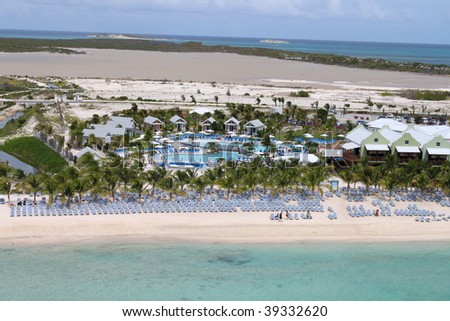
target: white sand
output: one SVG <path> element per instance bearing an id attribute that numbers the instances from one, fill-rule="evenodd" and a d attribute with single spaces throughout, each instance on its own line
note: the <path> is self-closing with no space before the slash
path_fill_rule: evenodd
<path id="1" fill-rule="evenodd" d="M 350 104 L 352 110 L 367 110 L 366 98 L 370 97 L 375 103 L 383 103 L 385 112 L 399 112 L 406 107 L 412 113 L 411 105 L 415 105 L 417 113 L 422 105 L 428 106 L 427 112 L 440 114 L 450 110 L 446 101 L 438 102 L 407 100 L 398 96 L 383 96 L 382 92 L 410 88 L 450 90 L 450 77 L 442 76 L 431 76 L 408 73 L 359 69 L 291 61 L 285 61 L 267 58 L 218 53 L 171 53 L 136 51 L 106 50 L 86 49 L 87 55 L 69 55 L 45 53 L 0 53 L 0 72 L 4 75 L 55 76 L 66 77 L 87 90 L 86 94 L 91 100 L 99 96 L 106 98 L 124 96 L 134 99 L 139 97 L 161 101 L 157 103 L 139 103 L 150 108 L 164 108 L 178 106 L 195 108 L 190 102 L 190 96 L 194 95 L 199 105 L 208 105 L 214 108 L 222 106 L 228 102 L 254 104 L 257 97 L 261 97 L 261 106 L 273 106 L 272 96 L 283 97 L 295 104 L 308 107 L 317 100 L 322 107 L 325 103 L 332 103 L 342 110 L 345 104 Z M 129 107 L 129 103 L 114 102 L 102 103 L 97 101 L 70 105 L 70 111 L 82 118 L 91 118 L 93 113 L 109 113 Z M 311 96 L 307 98 L 289 98 L 289 93 L 306 87 Z M 215 104 L 215 96 L 219 96 L 219 105 Z M 181 95 L 186 96 L 186 103 L 182 102 Z M 231 90 L 231 96 L 226 95 L 227 90 Z M 390 104 L 398 107 L 392 108 L 386 106 Z M 372 111 L 381 111 L 373 107 Z M 214 87 L 211 82 L 218 82 Z"/>
<path id="2" fill-rule="evenodd" d="M 9 217 L 9 209 L 4 205 L 0 206 L 0 245 L 27 245 L 58 242 L 125 241 L 144 241 L 153 242 L 166 241 L 175 242 L 184 241 L 195 242 L 246 243 L 277 243 L 326 241 L 353 242 L 394 242 L 417 241 L 450 241 L 450 222 L 442 222 L 419 223 L 414 221 L 414 217 L 376 217 L 350 218 L 345 209 L 347 203 L 344 199 L 334 198 L 325 200 L 324 207 L 332 206 L 338 214 L 338 220 L 329 221 L 326 213 L 312 213 L 313 220 L 296 220 L 270 221 L 268 213 L 202 213 L 180 214 L 139 214 L 54 217 Z M 438 213 L 448 212 L 448 208 L 444 208 L 437 204 L 419 203 L 419 208 L 433 209 Z M 406 208 L 408 203 L 398 203 L 397 208 Z M 373 208 L 368 202 L 364 202 L 365 208 Z"/>
<path id="3" fill-rule="evenodd" d="M 84 55 L 71 55 L 44 53 L 0 53 L 0 69 L 2 74 L 38 76 L 125 78 L 160 80 L 164 79 L 190 81 L 254 84 L 267 83 L 286 83 L 290 85 L 308 86 L 310 84 L 354 84 L 360 86 L 380 86 L 418 88 L 450 88 L 448 77 L 420 75 L 419 74 L 357 69 L 292 61 L 285 61 L 263 57 L 245 56 L 235 54 L 213 53 L 169 53 L 138 51 L 114 50 L 82 49 L 88 53 Z"/>

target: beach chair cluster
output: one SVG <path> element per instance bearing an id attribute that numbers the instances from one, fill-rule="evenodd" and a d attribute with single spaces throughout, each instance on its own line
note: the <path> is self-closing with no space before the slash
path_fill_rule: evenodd
<path id="1" fill-rule="evenodd" d="M 332 207 L 328 207 L 328 211 L 331 213 L 328 214 L 328 218 L 331 220 L 333 220 L 337 219 L 337 214 L 333 209 Z"/>
<path id="2" fill-rule="evenodd" d="M 373 205 L 380 208 L 376 209 L 367 209 L 361 204 L 358 208 L 356 205 L 350 206 L 349 204 L 346 208 L 347 211 L 349 216 L 355 218 L 365 217 L 376 216 L 376 213 L 377 209 L 378 209 L 378 215 L 381 216 L 388 217 L 392 216 L 391 208 L 389 204 L 384 204 L 381 202 L 375 201 L 375 205 L 372 201 L 372 205 Z"/>
<path id="3" fill-rule="evenodd" d="M 408 204 L 408 207 L 404 209 L 395 209 L 394 215 L 399 216 L 415 217 L 415 222 L 427 222 L 436 221 L 440 222 L 441 221 L 448 222 L 450 219 L 450 215 L 443 213 L 437 214 L 434 210 L 422 209 L 417 206 L 417 204 Z"/>
<path id="4" fill-rule="evenodd" d="M 297 213 L 291 214 L 293 213 L 288 213 L 288 217 L 286 218 L 285 216 L 285 219 L 290 220 L 299 220 L 299 214 Z M 280 214 L 277 214 L 271 213 L 269 217 L 270 220 L 282 220 L 283 218 L 283 213 L 280 218 Z M 306 219 L 306 214 L 300 214 L 304 216 L 305 217 L 301 217 Z"/>
<path id="5" fill-rule="evenodd" d="M 143 196 L 140 203 L 137 195 L 130 193 L 123 200 L 118 200 L 119 194 L 115 194 L 116 202 L 109 202 L 107 198 L 102 198 L 96 195 L 92 196 L 85 195 L 80 198 L 76 197 L 69 202 L 61 202 L 57 200 L 50 205 L 44 203 L 21 205 L 10 205 L 10 216 L 67 216 L 90 215 L 134 214 L 149 213 L 199 213 L 206 212 L 217 213 L 248 212 L 295 211 L 323 212 L 324 210 L 321 204 L 321 196 L 317 195 L 315 199 L 309 199 L 303 194 L 280 196 L 267 196 L 257 190 L 254 196 L 249 192 L 238 195 L 231 195 L 230 199 L 226 198 L 223 191 L 209 191 L 199 199 L 198 193 L 190 192 L 185 196 L 177 196 L 172 200 L 166 200 L 170 197 L 164 192 L 156 191 L 154 198 L 147 195 Z"/>

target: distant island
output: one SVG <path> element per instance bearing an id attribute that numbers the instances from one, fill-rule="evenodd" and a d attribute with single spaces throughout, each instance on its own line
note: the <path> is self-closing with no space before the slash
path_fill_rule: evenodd
<path id="1" fill-rule="evenodd" d="M 261 40 L 260 43 L 279 44 L 289 44 L 289 42 L 288 41 L 280 40 L 264 39 L 266 40 Z"/>
<path id="2" fill-rule="evenodd" d="M 266 48 L 224 46 L 224 45 L 209 46 L 205 45 L 200 42 L 189 42 L 177 43 L 146 38 L 146 39 L 123 35 L 112 35 L 105 37 L 96 36 L 90 39 L 37 39 L 15 38 L 0 38 L 0 52 L 47 52 L 69 54 L 85 54 L 80 48 L 97 49 L 134 50 L 149 51 L 176 52 L 208 52 L 231 53 L 243 55 L 266 57 L 284 60 L 290 60 L 330 65 L 335 65 L 354 68 L 408 72 L 435 75 L 450 75 L 450 66 L 442 64 L 438 65 L 427 64 L 418 62 L 395 62 L 377 58 L 362 58 L 329 54 L 297 52 Z M 279 41 L 277 40 L 265 40 L 268 41 Z"/>

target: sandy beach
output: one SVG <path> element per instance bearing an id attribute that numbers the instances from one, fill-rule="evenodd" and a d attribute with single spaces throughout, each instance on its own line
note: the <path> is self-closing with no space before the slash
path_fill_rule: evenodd
<path id="1" fill-rule="evenodd" d="M 0 53 L 0 69 L 3 75 L 79 77 L 123 78 L 161 80 L 165 79 L 172 80 L 250 84 L 271 84 L 295 86 L 299 87 L 352 84 L 359 86 L 443 89 L 450 89 L 449 77 L 439 76 L 431 76 L 409 73 L 358 69 L 301 62 L 276 60 L 269 58 L 220 53 L 175 53 L 117 50 L 104 49 L 80 49 L 87 53 L 83 55 L 69 55 L 46 53 Z"/>
<path id="2" fill-rule="evenodd" d="M 5 204 L 0 207 L 0 246 L 52 244 L 91 242 L 164 242 L 251 243 L 335 242 L 373 242 L 450 241 L 450 223 L 445 221 L 424 223 L 415 222 L 415 217 L 404 217 L 400 216 L 351 218 L 346 212 L 347 200 L 335 197 L 324 201 L 324 207 L 332 206 L 338 214 L 338 219 L 330 221 L 327 217 L 327 213 L 313 213 L 313 220 L 295 220 L 271 221 L 268 213 L 236 213 L 142 214 L 72 216 L 28 217 L 9 217 L 9 210 Z M 419 203 L 418 207 L 434 210 L 438 213 L 448 213 L 448 209 L 434 203 Z M 407 208 L 408 202 L 397 203 L 396 208 Z M 370 209 L 375 208 L 367 201 L 361 204 Z"/>

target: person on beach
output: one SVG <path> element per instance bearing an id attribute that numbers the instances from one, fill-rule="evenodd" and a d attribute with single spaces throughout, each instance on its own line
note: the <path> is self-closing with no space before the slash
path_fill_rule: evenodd
<path id="1" fill-rule="evenodd" d="M 307 216 L 307 219 L 312 219 L 309 209 L 307 212 L 306 218 Z"/>
<path id="2" fill-rule="evenodd" d="M 286 211 L 285 213 L 286 219 L 289 219 L 289 214 L 287 210 Z"/>
<path id="3" fill-rule="evenodd" d="M 375 213 L 375 216 L 379 216 L 379 209 L 377 209 Z"/>

